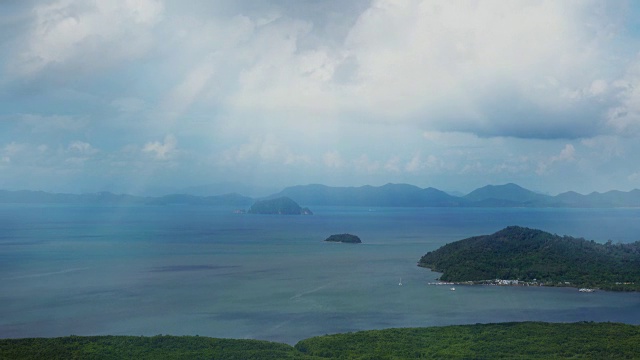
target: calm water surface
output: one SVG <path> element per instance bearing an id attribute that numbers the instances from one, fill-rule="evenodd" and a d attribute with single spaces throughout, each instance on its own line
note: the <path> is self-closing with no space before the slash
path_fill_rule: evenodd
<path id="1" fill-rule="evenodd" d="M 314 208 L 315 216 L 277 216 L 237 215 L 227 208 L 188 206 L 146 206 L 116 207 L 0 205 L 0 337 L 20 337 L 111 334 L 144 335 L 164 334 L 263 339 L 291 343 L 313 335 L 369 329 L 530 320 L 568 322 L 587 320 L 640 324 L 640 294 L 600 292 L 583 294 L 574 289 L 474 286 L 457 286 L 455 292 L 444 286 L 429 286 L 439 275 L 415 266 L 421 255 L 449 242 L 476 235 L 491 233 L 511 224 L 600 241 L 628 242 L 640 240 L 640 209 L 498 209 Z M 358 234 L 365 243 L 357 245 L 323 243 L 328 235 L 345 232 Z"/>

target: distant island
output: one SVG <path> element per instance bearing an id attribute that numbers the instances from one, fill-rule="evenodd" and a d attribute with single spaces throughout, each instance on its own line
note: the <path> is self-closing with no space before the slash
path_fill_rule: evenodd
<path id="1" fill-rule="evenodd" d="M 442 273 L 440 281 L 519 285 L 569 286 L 585 289 L 598 289 L 620 291 L 640 291 L 640 241 L 628 244 L 614 244 L 610 241 L 605 244 L 567 236 L 560 236 L 539 230 L 516 226 L 510 226 L 493 234 L 473 237 L 457 241 L 443 246 L 435 251 L 427 253 L 419 260 L 418 265 Z"/>
<path id="2" fill-rule="evenodd" d="M 335 234 L 330 236 L 326 239 L 323 241 L 330 242 L 351 243 L 357 244 L 362 243 L 361 239 L 358 236 L 350 234 L 345 233 L 343 234 Z"/>
<path id="3" fill-rule="evenodd" d="M 291 215 L 312 215 L 311 209 L 303 208 L 294 201 L 287 197 L 279 197 L 274 199 L 262 200 L 255 202 L 247 212 L 251 214 L 268 214 Z"/>

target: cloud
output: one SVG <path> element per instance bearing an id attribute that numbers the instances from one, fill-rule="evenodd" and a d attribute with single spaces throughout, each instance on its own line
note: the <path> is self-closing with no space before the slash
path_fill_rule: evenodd
<path id="1" fill-rule="evenodd" d="M 333 150 L 333 151 L 326 152 L 323 156 L 323 163 L 324 163 L 326 167 L 339 169 L 345 166 L 345 161 L 341 155 L 337 150 Z"/>
<path id="2" fill-rule="evenodd" d="M 95 148 L 90 144 L 86 142 L 80 141 L 73 141 L 68 145 L 67 150 L 67 154 L 68 156 L 65 161 L 69 163 L 77 165 L 82 165 L 100 151 Z M 41 151 L 42 147 L 39 147 L 38 151 Z"/>
<path id="3" fill-rule="evenodd" d="M 122 97 L 111 101 L 111 105 L 120 112 L 125 113 L 136 113 L 144 110 L 147 106 L 144 100 L 134 97 Z"/>
<path id="4" fill-rule="evenodd" d="M 384 168 L 385 170 L 391 173 L 400 173 L 401 171 L 401 160 L 399 156 L 395 156 L 391 158 L 385 163 Z"/>
<path id="5" fill-rule="evenodd" d="M 293 113 L 299 115 L 313 113 L 330 115 L 336 108 L 336 95 L 332 82 L 333 72 L 340 54 L 336 55 L 329 49 L 322 46 L 310 49 L 300 49 L 298 45 L 311 35 L 313 27 L 311 23 L 284 18 L 256 27 L 249 40 L 236 50 L 243 67 L 239 70 L 236 89 L 229 94 L 227 103 L 231 108 L 255 111 L 267 111 L 277 114 Z"/>
<path id="6" fill-rule="evenodd" d="M 91 146 L 91 144 L 85 142 L 79 141 L 75 141 L 68 145 L 68 150 L 73 153 L 84 155 L 92 155 L 98 152 L 98 150 Z"/>
<path id="7" fill-rule="evenodd" d="M 257 137 L 248 142 L 224 151 L 220 159 L 219 163 L 225 166 L 243 166 L 248 164 L 263 163 L 283 165 L 299 165 L 310 164 L 312 161 L 309 156 L 302 154 L 293 152 L 289 146 L 281 141 L 273 135 L 269 134 L 263 136 Z"/>
<path id="8" fill-rule="evenodd" d="M 175 118 L 183 114 L 199 97 L 206 88 L 207 84 L 212 78 L 215 72 L 215 62 L 211 59 L 205 59 L 204 61 L 189 71 L 181 83 L 176 86 L 171 92 L 165 106 L 165 111 L 169 112 L 171 117 Z"/>
<path id="9" fill-rule="evenodd" d="M 569 144 L 567 144 L 561 151 L 557 156 L 554 156 L 550 158 L 551 162 L 572 161 L 575 159 L 575 149 L 573 145 Z"/>
<path id="10" fill-rule="evenodd" d="M 358 108 L 368 108 L 372 114 L 382 114 L 388 117 L 414 119 L 424 127 L 439 130 L 472 132 L 482 136 L 506 136 L 544 138 L 567 138 L 589 136 L 598 130 L 601 108 L 590 106 L 589 90 L 596 79 L 592 68 L 604 60 L 598 47 L 605 44 L 596 31 L 607 24 L 592 18 L 581 6 L 573 7 L 576 3 L 530 2 L 509 3 L 489 1 L 473 3 L 449 3 L 376 1 L 360 17 L 350 34 L 347 42 L 350 55 L 356 59 L 359 96 L 352 99 Z M 581 24 L 586 18 L 593 20 L 588 27 Z M 590 111 L 580 111 L 585 106 Z"/>
<path id="11" fill-rule="evenodd" d="M 3 150 L 4 154 L 8 155 L 9 156 L 15 155 L 26 150 L 28 145 L 20 143 L 12 142 L 4 146 Z"/>
<path id="12" fill-rule="evenodd" d="M 42 144 L 35 146 L 31 143 L 11 141 L 0 148 L 0 157 L 4 164 L 10 164 L 16 168 L 20 167 L 47 166 L 56 166 L 58 158 L 52 157 L 56 155 L 49 151 L 49 146 Z M 10 176 L 10 173 L 6 173 L 2 175 Z M 63 148 L 60 152 L 64 153 L 66 152 Z"/>
<path id="13" fill-rule="evenodd" d="M 580 144 L 591 150 L 591 157 L 600 159 L 603 161 L 609 161 L 614 158 L 622 157 L 625 153 L 625 146 L 618 136 L 609 135 L 607 136 L 602 136 L 581 140 Z"/>
<path id="14" fill-rule="evenodd" d="M 593 96 L 596 96 L 601 95 L 606 93 L 609 87 L 606 81 L 605 80 L 597 79 L 599 80 L 594 80 L 589 88 L 588 93 Z"/>
<path id="15" fill-rule="evenodd" d="M 65 147 L 61 147 L 54 151 L 50 151 L 50 147 L 46 144 L 32 145 L 34 144 L 12 142 L 6 145 L 0 150 L 0 154 L 6 163 L 12 163 L 18 166 L 29 168 L 51 168 L 62 165 L 61 163 L 80 165 L 97 155 L 100 151 L 87 142 L 77 140 L 71 142 Z"/>
<path id="16" fill-rule="evenodd" d="M 151 39 L 149 31 L 162 17 L 163 5 L 157 0 L 59 0 L 43 4 L 36 5 L 33 11 L 35 15 L 28 35 L 14 67 L 19 74 L 29 77 L 35 76 L 51 68 L 60 70 L 87 73 L 120 61 L 139 57 L 149 48 Z"/>
<path id="17" fill-rule="evenodd" d="M 365 153 L 356 158 L 353 162 L 354 167 L 357 171 L 367 173 L 375 173 L 379 171 L 381 167 L 380 161 L 370 159 Z"/>
<path id="18" fill-rule="evenodd" d="M 640 181 L 640 172 L 635 172 L 628 176 L 628 180 L 634 183 L 636 183 Z"/>
<path id="19" fill-rule="evenodd" d="M 624 136 L 637 136 L 640 132 L 640 52 L 635 60 L 629 67 L 624 77 L 613 83 L 613 85 L 618 91 L 619 105 L 610 109 L 607 114 L 607 125 L 614 129 L 616 134 Z"/>
<path id="20" fill-rule="evenodd" d="M 483 137 L 508 136 L 522 138 L 567 139 L 591 137 L 606 130 L 605 117 L 607 110 L 616 103 L 616 88 L 610 85 L 618 75 L 620 63 L 611 60 L 609 41 L 616 35 L 611 23 L 616 21 L 587 3 L 564 3 L 529 1 L 514 3 L 491 1 L 471 3 L 407 1 L 401 2 L 379 0 L 361 13 L 341 42 L 326 38 L 319 38 L 313 22 L 280 16 L 261 26 L 256 19 L 246 19 L 251 25 L 240 41 L 224 51 L 237 67 L 236 87 L 229 88 L 223 103 L 228 111 L 267 114 L 263 119 L 279 123 L 289 119 L 307 122 L 327 121 L 409 123 L 427 130 L 470 132 Z M 215 83 L 219 75 L 197 77 Z M 220 59 L 210 62 L 220 66 Z M 606 73 L 597 69 L 610 68 Z"/>
<path id="21" fill-rule="evenodd" d="M 14 141 L 5 145 L 4 147 L 0 149 L 1 161 L 4 164 L 12 164 L 12 158 L 21 153 L 24 152 L 27 147 L 26 144 L 21 144 Z"/>
<path id="22" fill-rule="evenodd" d="M 415 172 L 421 169 L 422 167 L 422 162 L 419 154 L 416 154 L 405 166 L 405 170 L 411 172 Z"/>
<path id="23" fill-rule="evenodd" d="M 544 161 L 540 162 L 537 171 L 536 171 L 539 175 L 545 173 L 549 167 L 557 163 L 564 163 L 571 162 L 575 161 L 576 150 L 575 150 L 574 146 L 570 144 L 566 144 L 564 148 L 560 152 L 559 154 L 551 156 L 551 157 Z"/>
<path id="24" fill-rule="evenodd" d="M 167 160 L 173 158 L 176 152 L 177 143 L 177 139 L 172 135 L 170 134 L 165 136 L 163 142 L 157 141 L 151 142 L 147 142 L 142 149 L 142 152 L 150 154 L 157 160 Z"/>
<path id="25" fill-rule="evenodd" d="M 315 124 L 384 122 L 406 124 L 428 131 L 465 132 L 484 137 L 507 136 L 521 138 L 564 139 L 585 138 L 632 127 L 635 96 L 630 75 L 621 74 L 625 57 L 610 55 L 621 52 L 612 45 L 618 34 L 619 14 L 587 2 L 488 1 L 476 2 L 441 2 L 376 0 L 363 9 L 362 4 L 350 6 L 352 13 L 333 18 L 325 13 L 312 14 L 310 5 L 290 9 L 277 1 L 259 6 L 222 1 L 211 7 L 198 3 L 187 6 L 164 5 L 156 0 L 133 1 L 129 0 L 97 1 L 60 0 L 35 6 L 32 28 L 16 63 L 22 74 L 49 73 L 48 68 L 87 74 L 98 68 L 138 59 L 153 49 L 157 57 L 148 60 L 157 72 L 143 73 L 146 63 L 135 63 L 146 77 L 163 73 L 157 111 L 176 121 L 196 107 L 257 123 L 286 126 L 294 122 Z M 130 97 L 113 100 L 118 109 L 144 109 Z M 332 2 L 315 8 L 334 11 Z"/>
<path id="26" fill-rule="evenodd" d="M 441 168 L 443 165 L 441 160 L 436 156 L 432 154 L 428 155 L 425 160 L 420 153 L 416 153 L 405 165 L 404 168 L 407 172 L 414 173 L 424 170 L 433 170 Z"/>
<path id="27" fill-rule="evenodd" d="M 19 114 L 15 115 L 3 117 L 5 121 L 10 121 L 14 122 L 19 126 L 31 132 L 40 133 L 50 133 L 53 131 L 68 131 L 75 132 L 85 128 L 88 124 L 86 119 L 68 115 L 52 115 L 30 114 Z"/>
<path id="28" fill-rule="evenodd" d="M 0 157 L 3 169 L 11 169 L 15 184 L 33 167 L 77 174 L 78 179 L 113 175 L 127 182 L 141 173 L 139 182 L 174 181 L 205 183 L 212 177 L 278 182 L 320 181 L 355 184 L 395 181 L 468 187 L 490 182 L 546 179 L 575 171 L 574 179 L 584 179 L 598 172 L 609 174 L 613 181 L 630 185 L 640 129 L 640 58 L 637 35 L 631 27 L 637 17 L 626 9 L 637 5 L 598 1 L 480 1 L 458 2 L 373 0 L 308 2 L 227 0 L 182 2 L 153 0 L 53 0 L 10 3 L 10 15 L 0 15 L 7 31 L 0 35 L 0 100 Z M 88 159 L 73 164 L 69 158 Z"/>

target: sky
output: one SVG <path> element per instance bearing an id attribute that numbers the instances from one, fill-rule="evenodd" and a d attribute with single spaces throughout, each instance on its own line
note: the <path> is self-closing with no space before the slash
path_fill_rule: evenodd
<path id="1" fill-rule="evenodd" d="M 1 0 L 0 5 L 0 189 L 25 189 L 76 193 L 106 191 L 137 194 L 178 191 L 191 186 L 222 183 L 258 185 L 269 188 L 318 183 L 339 187 L 404 183 L 466 193 L 488 184 L 516 183 L 528 189 L 552 195 L 571 190 L 582 192 L 640 189 L 640 2 L 631 1 L 561 1 L 265 0 L 192 0 Z"/>

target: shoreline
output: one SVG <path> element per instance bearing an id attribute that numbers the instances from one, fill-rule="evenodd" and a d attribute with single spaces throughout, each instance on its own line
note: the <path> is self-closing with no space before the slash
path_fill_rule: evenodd
<path id="1" fill-rule="evenodd" d="M 469 280 L 465 281 L 439 281 L 426 283 L 429 285 L 436 286 L 467 285 L 501 286 L 541 287 L 575 288 L 580 292 L 590 293 L 597 291 L 628 292 L 638 292 L 638 290 L 634 288 L 613 289 L 601 286 L 591 287 L 575 285 L 568 282 L 560 283 L 529 282 L 517 280 L 492 279 L 494 280 L 477 280 L 473 281 Z M 616 283 L 615 286 L 635 285 L 635 283 Z"/>

